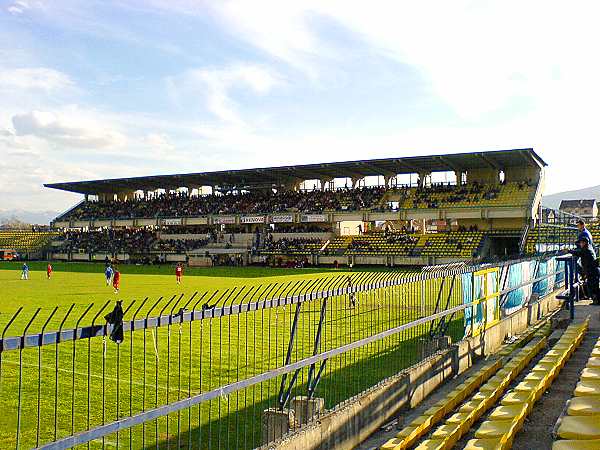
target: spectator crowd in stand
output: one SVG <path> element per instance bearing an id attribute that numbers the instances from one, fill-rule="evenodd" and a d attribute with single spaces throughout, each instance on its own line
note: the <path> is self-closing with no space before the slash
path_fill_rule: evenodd
<path id="1" fill-rule="evenodd" d="M 206 195 L 190 195 L 186 192 L 177 192 L 156 194 L 119 201 L 90 201 L 84 202 L 58 219 L 86 220 L 115 218 L 126 219 L 136 218 L 179 217 L 199 216 L 211 214 L 272 214 L 289 212 L 320 213 L 326 211 L 346 211 L 367 210 L 382 211 L 395 210 L 406 202 L 412 207 L 434 209 L 440 207 L 440 203 L 450 203 L 490 201 L 498 198 L 505 183 L 497 184 L 484 184 L 476 182 L 460 185 L 445 183 L 435 183 L 421 187 L 401 186 L 387 189 L 383 186 L 371 186 L 352 188 L 302 190 L 298 191 L 288 190 L 259 190 L 247 192 L 217 193 Z M 387 192 L 392 192 L 399 195 L 399 202 L 385 202 L 384 197 Z M 522 181 L 517 183 L 517 189 L 522 190 L 532 186 L 531 182 Z"/>
<path id="2" fill-rule="evenodd" d="M 300 191 L 256 191 L 239 193 L 192 196 L 183 192 L 162 194 L 147 198 L 135 198 L 122 201 L 87 201 L 65 214 L 61 219 L 74 219 L 125 218 L 182 217 L 215 214 L 252 214 L 297 211 L 311 213 L 318 213 L 327 210 L 343 211 L 378 208 L 385 191 L 384 187 L 375 186 L 351 189 Z"/>
<path id="3" fill-rule="evenodd" d="M 303 238 L 283 238 L 273 242 L 272 236 L 268 234 L 261 249 L 264 252 L 289 253 L 300 252 L 304 252 L 311 248 L 317 250 L 324 244 L 320 239 L 307 237 Z"/>
<path id="4" fill-rule="evenodd" d="M 144 254 L 156 251 L 182 253 L 199 249 L 206 246 L 210 239 L 172 239 L 160 240 L 156 231 L 142 228 L 136 229 L 116 229 L 112 228 L 89 231 L 67 231 L 60 238 L 60 245 L 56 248 L 56 252 L 115 253 L 121 253 Z"/>
<path id="5" fill-rule="evenodd" d="M 449 203 L 470 202 L 477 202 L 482 199 L 491 200 L 497 198 L 500 191 L 500 187 L 492 185 L 484 185 L 478 182 L 474 182 L 466 185 L 459 186 L 441 183 L 435 183 L 430 186 L 426 187 L 417 188 L 413 200 L 415 206 L 420 207 L 425 207 L 434 209 L 439 207 L 437 201 L 433 198 L 432 194 L 444 194 L 444 201 Z"/>

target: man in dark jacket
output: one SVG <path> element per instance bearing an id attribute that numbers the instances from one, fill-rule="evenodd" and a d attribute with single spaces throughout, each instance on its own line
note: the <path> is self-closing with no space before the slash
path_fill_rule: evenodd
<path id="1" fill-rule="evenodd" d="M 577 243 L 583 238 L 587 238 L 588 242 L 588 246 L 590 249 L 594 254 L 595 256 L 595 248 L 592 236 L 590 232 L 586 227 L 586 226 L 585 222 L 581 219 L 577 221 L 578 234 Z"/>
<path id="2" fill-rule="evenodd" d="M 594 304 L 600 304 L 600 295 L 599 282 L 600 280 L 598 266 L 594 253 L 590 246 L 589 240 L 584 236 L 583 236 L 577 240 L 579 247 L 573 250 L 571 253 L 580 260 L 582 274 L 585 280 L 585 286 L 587 295 L 591 298 Z"/>

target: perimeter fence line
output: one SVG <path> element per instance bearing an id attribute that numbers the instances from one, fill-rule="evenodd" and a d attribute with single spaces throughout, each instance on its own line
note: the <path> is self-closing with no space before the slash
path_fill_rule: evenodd
<path id="1" fill-rule="evenodd" d="M 322 409 L 331 409 L 414 364 L 450 341 L 455 342 L 502 315 L 505 303 L 518 293 L 524 306 L 536 287 L 549 294 L 564 276 L 563 265 L 546 260 L 529 259 L 493 265 L 456 266 L 414 274 L 395 272 L 354 274 L 262 286 L 242 287 L 163 300 L 132 302 L 124 309 L 123 342 L 118 345 L 110 341 L 116 327 L 100 322 L 111 307 L 105 303 L 92 317 L 90 304 L 69 329 L 64 329 L 73 307 L 61 319 L 56 330 L 46 331 L 53 318 L 46 318 L 38 333 L 27 332 L 40 315 L 39 309 L 23 322 L 21 336 L 6 336 L 6 331 L 23 318 L 18 312 L 4 329 L 0 349 L 0 399 L 6 411 L 0 418 L 0 447 L 5 448 L 67 448 L 80 445 L 95 449 L 115 445 L 119 448 L 254 448 L 279 436 L 284 419 L 292 429 L 306 422 L 308 415 L 299 411 L 296 418 L 291 412 L 316 400 Z M 519 264 L 532 268 L 531 278 L 515 282 L 511 275 Z"/>

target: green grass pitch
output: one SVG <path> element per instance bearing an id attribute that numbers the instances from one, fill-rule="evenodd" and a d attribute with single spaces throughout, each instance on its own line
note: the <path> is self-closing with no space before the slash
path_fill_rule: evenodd
<path id="1" fill-rule="evenodd" d="M 105 422 L 109 422 L 281 366 L 289 340 L 295 306 L 286 306 L 221 318 L 127 333 L 121 346 L 98 338 L 3 353 L 0 368 L 0 398 L 4 407 L 0 420 L 0 448 L 15 448 L 17 437 L 22 448 L 32 447 Z M 144 298 L 150 297 L 136 317 L 143 317 L 158 298 L 164 299 L 149 315 L 154 316 L 175 296 L 162 314 L 177 310 L 194 292 L 205 293 L 302 280 L 340 276 L 340 271 L 324 269 L 219 268 L 186 270 L 182 285 L 176 285 L 173 266 L 143 267 L 122 265 L 121 291 L 118 295 L 105 285 L 102 264 L 53 264 L 55 270 L 50 280 L 46 279 L 45 263 L 32 263 L 29 281 L 20 280 L 20 264 L 2 263 L 0 267 L 0 330 L 21 305 L 24 310 L 7 332 L 7 336 L 19 335 L 37 308 L 42 308 L 28 332 L 38 332 L 55 306 L 59 307 L 46 330 L 56 330 L 72 303 L 76 305 L 65 322 L 64 328 L 72 327 L 90 303 L 95 305 L 81 321 L 80 326 L 90 323 L 94 312 L 105 302 L 123 299 L 125 308 L 135 299 L 127 317 L 131 317 Z M 274 405 L 282 380 L 278 378 L 149 423 L 91 443 L 91 448 L 136 448 L 178 446 L 197 448 L 249 448 L 261 444 L 261 411 Z M 356 308 L 350 306 L 346 297 L 331 297 L 326 308 L 323 337 L 318 350 L 322 352 L 407 322 L 431 311 L 440 287 L 444 298 L 450 294 L 448 282 L 444 287 L 434 280 L 425 288 L 420 282 L 358 295 Z M 424 326 L 330 359 L 317 390 L 331 407 L 416 361 L 418 340 L 430 329 Z M 312 301 L 302 305 L 292 361 L 311 355 L 322 301 Z M 305 395 L 308 381 L 307 370 L 302 370 L 291 395 Z M 462 317 L 452 322 L 451 333 L 459 336 L 462 331 Z M 459 303 L 460 290 L 456 285 L 452 295 L 452 305 Z M 18 409 L 19 389 L 21 393 L 21 413 Z"/>

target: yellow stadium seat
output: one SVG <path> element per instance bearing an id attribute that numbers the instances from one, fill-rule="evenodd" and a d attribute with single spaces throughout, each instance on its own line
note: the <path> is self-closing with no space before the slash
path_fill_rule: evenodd
<path id="1" fill-rule="evenodd" d="M 489 438 L 487 439 L 473 439 L 469 440 L 463 450 L 503 450 L 504 446 L 505 440 L 496 438 Z"/>
<path id="2" fill-rule="evenodd" d="M 600 357 L 592 357 L 588 359 L 588 361 L 585 367 L 592 368 L 600 368 Z"/>
<path id="3" fill-rule="evenodd" d="M 514 432 L 518 425 L 518 420 L 487 420 L 489 421 L 484 421 L 475 433 L 475 438 L 501 438 L 509 435 Z"/>
<path id="4" fill-rule="evenodd" d="M 600 381 L 600 368 L 584 368 L 580 377 L 581 380 Z"/>
<path id="5" fill-rule="evenodd" d="M 527 411 L 528 406 L 527 402 L 522 404 L 506 405 L 499 406 L 495 408 L 489 416 L 489 421 L 506 420 L 515 420 L 519 419 L 525 415 Z"/>
<path id="6" fill-rule="evenodd" d="M 600 439 L 592 439 L 590 440 L 560 440 L 553 443 L 552 450 L 596 450 L 600 449 Z"/>
<path id="7" fill-rule="evenodd" d="M 416 450 L 443 450 L 450 447 L 446 446 L 448 445 L 445 440 L 441 439 L 428 439 L 419 444 L 415 449 Z"/>
<path id="8" fill-rule="evenodd" d="M 600 439 L 600 420 L 594 416 L 564 416 L 561 420 L 557 432 L 558 436 L 563 439 L 583 440 L 592 439 Z"/>
<path id="9" fill-rule="evenodd" d="M 600 396 L 588 396 L 584 397 L 576 397 L 569 400 L 567 408 L 567 414 L 573 416 L 600 415 Z"/>
<path id="10" fill-rule="evenodd" d="M 588 396 L 600 396 L 600 381 L 580 381 L 577 385 L 573 394 L 577 397 Z"/>
<path id="11" fill-rule="evenodd" d="M 533 393 L 526 391 L 518 391 L 520 392 L 511 391 L 503 397 L 501 401 L 501 405 L 510 405 L 526 403 L 530 402 L 533 398 Z"/>

